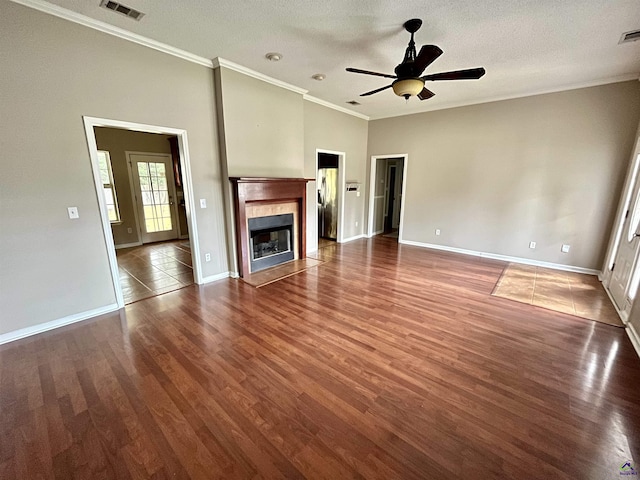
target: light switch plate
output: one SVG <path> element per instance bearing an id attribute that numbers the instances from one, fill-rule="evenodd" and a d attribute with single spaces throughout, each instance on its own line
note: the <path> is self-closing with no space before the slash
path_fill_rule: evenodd
<path id="1" fill-rule="evenodd" d="M 206 199 L 200 199 L 200 207 L 203 208 L 207 208 L 207 206 Z"/>
<path id="2" fill-rule="evenodd" d="M 68 214 L 70 219 L 78 219 L 79 217 L 78 207 L 68 207 Z"/>

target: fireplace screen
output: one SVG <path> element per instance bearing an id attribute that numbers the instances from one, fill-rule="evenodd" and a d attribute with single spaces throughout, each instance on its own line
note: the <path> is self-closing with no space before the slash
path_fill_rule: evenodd
<path id="1" fill-rule="evenodd" d="M 291 247 L 290 229 L 286 228 L 276 230 L 260 231 L 252 232 L 251 236 L 252 252 L 252 260 L 253 260 L 290 251 Z"/>
<path id="2" fill-rule="evenodd" d="M 250 248 L 251 260 L 250 258 L 251 271 L 254 272 L 294 259 L 293 244 L 293 214 L 284 214 L 248 219 Z"/>

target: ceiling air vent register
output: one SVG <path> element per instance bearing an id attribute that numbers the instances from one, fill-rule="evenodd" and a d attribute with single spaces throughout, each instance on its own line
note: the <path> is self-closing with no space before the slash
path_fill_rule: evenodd
<path id="1" fill-rule="evenodd" d="M 100 4 L 100 6 L 106 9 L 111 10 L 138 21 L 142 18 L 145 14 L 136 10 L 119 3 L 112 1 L 107 0 L 103 0 Z"/>
<path id="2" fill-rule="evenodd" d="M 631 31 L 623 33 L 620 39 L 619 44 L 637 41 L 640 40 L 640 30 L 634 30 L 636 31 Z"/>

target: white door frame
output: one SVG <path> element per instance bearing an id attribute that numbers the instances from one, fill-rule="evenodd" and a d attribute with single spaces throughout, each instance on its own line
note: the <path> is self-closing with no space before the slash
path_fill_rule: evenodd
<path id="1" fill-rule="evenodd" d="M 612 230 L 612 237 L 606 254 L 604 263 L 601 274 L 601 281 L 608 287 L 609 282 L 611 275 L 611 268 L 617 255 L 619 246 L 622 239 L 625 220 L 627 211 L 631 210 L 632 194 L 637 181 L 640 181 L 638 175 L 640 168 L 640 135 L 636 142 L 629 165 L 616 217 L 616 221 Z"/>
<path id="2" fill-rule="evenodd" d="M 118 307 L 124 308 L 124 299 L 119 279 L 119 274 L 114 241 L 103 192 L 103 188 L 98 161 L 98 151 L 94 127 L 107 127 L 147 133 L 174 135 L 178 138 L 179 153 L 182 170 L 187 222 L 190 234 L 189 240 L 191 249 L 195 283 L 203 284 L 201 262 L 198 254 L 199 246 L 197 228 L 195 212 L 196 212 L 190 163 L 187 134 L 187 130 L 108 119 L 87 116 L 83 116 L 85 131 L 93 174 L 95 190 L 98 201 L 104 238 L 112 276 L 112 281 Z"/>
<path id="3" fill-rule="evenodd" d="M 317 203 L 318 175 L 318 154 L 323 153 L 337 155 L 338 157 L 338 193 L 338 214 L 337 237 L 337 243 L 343 243 L 344 239 L 344 227 L 343 229 L 346 188 L 346 152 L 335 151 L 324 149 L 316 149 L 315 154 L 315 179 L 316 183 L 315 194 L 313 198 L 315 222 L 316 236 L 316 242 L 319 237 L 317 229 L 318 222 Z"/>
<path id="4" fill-rule="evenodd" d="M 142 230 L 142 224 L 140 220 L 139 206 L 135 199 L 137 197 L 134 182 L 135 182 L 132 164 L 131 155 L 138 155 L 162 157 L 172 160 L 172 155 L 168 153 L 147 152 L 131 151 L 125 151 L 125 155 L 128 166 L 128 170 L 130 186 L 130 193 L 132 196 L 134 207 L 134 217 L 138 234 L 141 244 L 145 244 L 142 240 L 143 233 Z M 180 236 L 179 221 L 177 205 L 177 195 L 175 191 L 175 180 L 172 167 L 170 175 L 174 182 L 172 186 L 173 190 L 173 205 L 171 205 L 172 214 L 173 214 L 176 225 L 176 233 L 178 240 Z M 141 202 L 142 198 L 137 200 Z"/>
<path id="5" fill-rule="evenodd" d="M 408 154 L 388 154 L 386 155 L 377 155 L 371 156 L 370 166 L 369 189 L 369 196 L 368 201 L 369 203 L 367 233 L 367 237 L 371 238 L 374 234 L 374 211 L 375 203 L 374 199 L 375 195 L 375 186 L 377 162 L 378 159 L 388 159 L 403 158 L 403 164 L 402 184 L 400 204 L 400 218 L 398 234 L 398 242 L 402 244 L 403 236 L 403 232 L 405 208 L 405 199 L 407 179 L 408 159 Z"/>

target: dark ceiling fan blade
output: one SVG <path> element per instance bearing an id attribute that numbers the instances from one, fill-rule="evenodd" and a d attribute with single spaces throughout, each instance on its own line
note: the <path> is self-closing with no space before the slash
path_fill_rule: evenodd
<path id="1" fill-rule="evenodd" d="M 446 72 L 428 75 L 421 77 L 422 80 L 429 81 L 452 80 L 479 79 L 485 74 L 485 68 L 474 68 L 470 69 L 463 70 Z"/>
<path id="2" fill-rule="evenodd" d="M 387 86 L 374 90 L 362 94 L 359 96 L 368 96 L 379 92 L 389 88 L 393 86 L 391 85 L 387 85 Z"/>
<path id="3" fill-rule="evenodd" d="M 369 71 L 353 68 L 346 68 L 346 71 L 350 72 L 377 76 L 394 79 L 397 78 L 395 75 L 386 74 L 375 72 Z"/>
<path id="4" fill-rule="evenodd" d="M 414 62 L 415 76 L 421 75 L 425 69 L 439 57 L 443 52 L 438 46 L 434 45 L 423 45 L 420 50 Z"/>
<path id="5" fill-rule="evenodd" d="M 417 95 L 420 100 L 426 100 L 434 96 L 436 94 L 425 87 L 421 92 Z"/>

